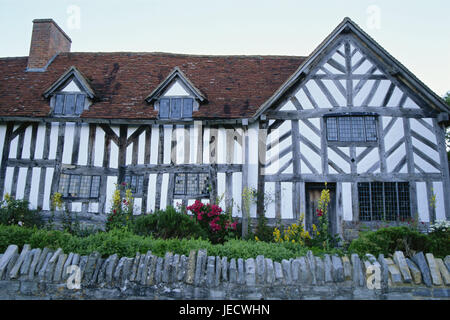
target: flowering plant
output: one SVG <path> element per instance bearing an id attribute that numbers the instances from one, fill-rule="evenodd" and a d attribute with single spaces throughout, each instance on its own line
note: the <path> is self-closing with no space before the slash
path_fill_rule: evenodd
<path id="1" fill-rule="evenodd" d="M 110 212 L 107 218 L 106 229 L 109 230 L 116 228 L 126 227 L 131 220 L 133 216 L 134 206 L 134 198 L 131 189 L 127 188 L 127 183 L 123 182 L 122 184 L 116 186 L 112 199 L 112 203 Z"/>
<path id="2" fill-rule="evenodd" d="M 191 206 L 187 206 L 186 210 L 191 212 L 193 216 L 197 221 L 203 229 L 207 231 L 209 235 L 209 239 L 214 243 L 220 243 L 230 238 L 234 238 L 236 234 L 237 222 L 227 215 L 223 213 L 223 210 L 217 205 L 205 204 L 198 200 L 196 200 Z"/>
<path id="3" fill-rule="evenodd" d="M 303 225 L 304 217 L 303 212 L 300 216 L 298 223 L 295 223 L 282 230 L 283 232 L 283 236 L 281 230 L 275 227 L 273 234 L 274 238 L 274 242 L 279 243 L 288 242 L 297 243 L 303 245 L 309 246 L 312 238 L 308 231 L 304 229 L 304 223 Z"/>

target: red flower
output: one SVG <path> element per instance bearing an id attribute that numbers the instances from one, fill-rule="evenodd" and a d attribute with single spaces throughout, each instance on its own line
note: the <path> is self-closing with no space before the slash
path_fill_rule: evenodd
<path id="1" fill-rule="evenodd" d="M 317 212 L 317 216 L 319 217 L 323 216 L 323 213 L 321 209 L 317 209 L 316 212 Z"/>
<path id="2" fill-rule="evenodd" d="M 128 184 L 126 182 L 122 182 L 122 186 L 126 186 Z"/>

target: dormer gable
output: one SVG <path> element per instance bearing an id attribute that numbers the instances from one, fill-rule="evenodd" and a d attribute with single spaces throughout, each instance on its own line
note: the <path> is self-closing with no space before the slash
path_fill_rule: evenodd
<path id="1" fill-rule="evenodd" d="M 197 89 L 178 67 L 175 67 L 173 71 L 169 74 L 164 81 L 160 83 L 156 89 L 145 99 L 149 103 L 154 103 L 155 110 L 157 110 L 161 119 L 188 119 L 192 118 L 192 112 L 197 111 L 200 103 L 206 100 L 205 96 Z"/>
<path id="2" fill-rule="evenodd" d="M 51 113 L 55 116 L 78 116 L 85 110 L 87 110 L 95 97 L 94 92 L 86 79 L 76 67 L 72 66 L 56 81 L 44 92 L 43 97 L 50 100 Z"/>

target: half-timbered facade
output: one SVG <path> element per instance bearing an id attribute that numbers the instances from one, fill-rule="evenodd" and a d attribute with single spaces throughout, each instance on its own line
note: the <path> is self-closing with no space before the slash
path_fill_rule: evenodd
<path id="1" fill-rule="evenodd" d="M 265 214 L 269 220 L 296 221 L 304 212 L 307 228 L 314 224 L 317 200 L 326 183 L 331 193 L 330 216 L 332 229 L 339 234 L 354 222 L 399 221 L 418 215 L 421 221 L 450 220 L 449 173 L 444 137 L 449 120 L 449 107 L 347 17 L 309 57 L 245 56 L 202 56 L 156 53 L 70 53 L 70 38 L 51 20 L 35 20 L 29 58 L 0 58 L 0 193 L 28 200 L 33 208 L 49 211 L 51 195 L 59 191 L 71 210 L 87 221 L 102 223 L 108 213 L 115 185 L 125 181 L 134 193 L 136 212 L 146 213 L 178 203 L 187 205 L 198 199 L 207 202 L 218 202 L 236 216 L 242 215 L 243 189 L 254 188 L 258 195 L 249 215 Z"/>

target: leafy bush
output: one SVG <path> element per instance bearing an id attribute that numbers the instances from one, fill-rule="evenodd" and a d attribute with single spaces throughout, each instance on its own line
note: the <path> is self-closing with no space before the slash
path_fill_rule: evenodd
<path id="1" fill-rule="evenodd" d="M 213 243 L 222 243 L 227 240 L 235 238 L 237 235 L 237 221 L 234 221 L 230 215 L 224 214 L 221 208 L 217 205 L 205 204 L 198 200 L 196 200 L 194 204 L 185 208 L 193 213 L 195 218 L 200 225 L 208 234 L 209 240 Z"/>
<path id="2" fill-rule="evenodd" d="M 135 218 L 132 229 L 135 234 L 145 236 L 154 235 L 152 236 L 165 239 L 172 238 L 202 238 L 207 239 L 208 235 L 206 231 L 195 221 L 193 217 L 176 211 L 173 207 L 169 206 L 164 210 L 157 211 L 153 214 L 139 216 Z"/>
<path id="3" fill-rule="evenodd" d="M 259 255 L 263 255 L 267 258 L 277 261 L 304 256 L 310 248 L 306 248 L 297 244 L 287 243 L 282 244 L 239 240 L 230 240 L 222 244 L 212 244 L 209 240 L 193 239 L 156 239 L 152 237 L 145 237 L 136 235 L 129 231 L 122 229 L 117 229 L 107 232 L 99 232 L 86 237 L 78 237 L 63 231 L 32 228 L 25 228 L 17 226 L 0 226 L 0 252 L 4 252 L 9 244 L 15 244 L 21 247 L 25 244 L 30 244 L 32 248 L 42 248 L 47 247 L 53 250 L 61 247 L 65 253 L 74 252 L 85 256 L 97 250 L 104 257 L 114 254 L 121 256 L 134 257 L 137 252 L 146 253 L 149 249 L 155 255 L 163 257 L 166 252 L 188 256 L 191 250 L 207 249 L 207 255 L 232 258 L 255 258 Z M 311 248 L 314 254 L 319 256 L 325 253 L 343 253 L 338 250 L 325 251 L 317 248 Z"/>
<path id="4" fill-rule="evenodd" d="M 41 214 L 36 210 L 29 210 L 29 202 L 25 200 L 17 200 L 7 194 L 5 194 L 4 200 L 1 201 L 0 206 L 0 224 L 9 225 L 16 225 L 29 227 L 36 226 L 40 226 L 43 224 Z"/>
<path id="5" fill-rule="evenodd" d="M 352 241 L 348 249 L 350 252 L 354 252 L 362 255 L 369 253 L 376 255 L 382 254 L 387 255 L 399 250 L 404 251 L 406 255 L 411 256 L 416 252 L 420 251 L 433 253 L 436 257 L 443 257 L 450 254 L 450 231 L 435 233 L 425 234 L 408 227 L 403 226 L 399 227 L 389 227 L 380 229 L 376 231 L 369 231 L 360 233 L 360 237 Z"/>

